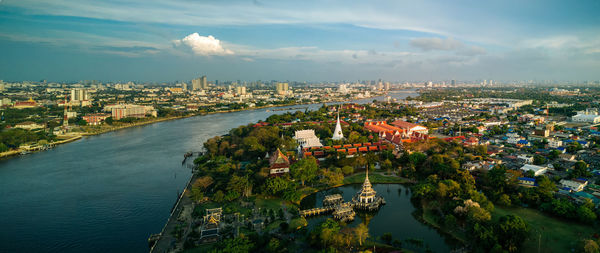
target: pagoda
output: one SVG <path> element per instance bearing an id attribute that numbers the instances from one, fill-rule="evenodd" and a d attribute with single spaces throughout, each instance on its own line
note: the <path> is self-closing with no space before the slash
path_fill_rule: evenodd
<path id="1" fill-rule="evenodd" d="M 339 140 L 344 139 L 344 138 L 340 122 L 339 115 L 339 108 L 338 111 L 337 120 L 336 124 L 332 139 L 335 140 Z"/>
<path id="2" fill-rule="evenodd" d="M 380 196 L 377 196 L 375 191 L 373 189 L 368 177 L 368 168 L 367 168 L 365 180 L 360 191 L 354 196 L 352 200 L 354 207 L 358 209 L 370 211 L 379 209 L 379 207 L 385 203 L 384 199 Z"/>

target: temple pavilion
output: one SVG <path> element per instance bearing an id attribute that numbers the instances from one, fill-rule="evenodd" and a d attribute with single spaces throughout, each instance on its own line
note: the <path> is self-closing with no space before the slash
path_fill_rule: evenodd
<path id="1" fill-rule="evenodd" d="M 373 189 L 368 177 L 368 168 L 367 168 L 365 180 L 359 192 L 353 197 L 352 202 L 355 208 L 360 210 L 364 210 L 371 211 L 379 209 L 379 207 L 385 203 L 384 199 L 380 196 L 377 196 L 376 192 Z"/>

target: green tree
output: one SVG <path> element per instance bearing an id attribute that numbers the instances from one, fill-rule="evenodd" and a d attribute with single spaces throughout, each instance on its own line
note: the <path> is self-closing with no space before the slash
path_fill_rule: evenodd
<path id="1" fill-rule="evenodd" d="M 513 215 L 509 215 L 501 217 L 496 227 L 496 233 L 498 237 L 500 243 L 504 248 L 510 252 L 516 252 L 520 247 L 527 237 L 529 230 L 529 226 L 521 217 Z"/>
<path id="2" fill-rule="evenodd" d="M 590 171 L 588 169 L 588 164 L 583 161 L 577 161 L 573 167 L 573 169 L 570 174 L 570 177 L 573 178 L 586 177 L 590 177 L 591 175 Z"/>
<path id="3" fill-rule="evenodd" d="M 235 175 L 233 176 L 232 176 L 228 184 L 227 189 L 227 190 L 231 192 L 235 192 L 239 195 L 246 197 L 250 195 L 251 184 L 247 177 L 243 177 Z"/>
<path id="4" fill-rule="evenodd" d="M 348 175 L 353 174 L 354 170 L 355 169 L 351 166 L 343 166 L 342 169 L 342 171 L 344 175 Z"/>
<path id="5" fill-rule="evenodd" d="M 536 165 L 541 165 L 546 163 L 546 158 L 540 155 L 536 155 L 538 154 L 534 155 L 533 160 L 534 158 L 533 163 Z"/>
<path id="6" fill-rule="evenodd" d="M 264 185 L 264 192 L 271 195 L 277 195 L 281 193 L 286 189 L 288 188 L 289 184 L 289 182 L 281 177 L 276 177 L 272 178 L 269 178 Z"/>
<path id="7" fill-rule="evenodd" d="M 362 246 L 363 240 L 367 240 L 365 239 L 369 236 L 368 232 L 369 232 L 368 226 L 363 223 L 360 223 L 355 229 L 355 233 L 359 240 L 359 245 Z"/>
<path id="8" fill-rule="evenodd" d="M 213 196 L 213 200 L 216 202 L 223 202 L 224 198 L 225 198 L 225 194 L 220 190 L 216 192 Z"/>
<path id="9" fill-rule="evenodd" d="M 510 196 L 506 194 L 502 194 L 498 200 L 498 204 L 502 206 L 511 206 L 511 201 Z"/>
<path id="10" fill-rule="evenodd" d="M 329 217 L 326 221 L 321 224 L 319 238 L 320 238 L 322 243 L 326 246 L 333 242 L 334 242 L 336 234 L 340 231 L 340 227 L 336 221 L 330 218 Z"/>
<path id="11" fill-rule="evenodd" d="M 311 156 L 312 157 L 305 158 L 295 163 L 290 167 L 290 171 L 293 177 L 301 181 L 302 186 L 304 186 L 306 181 L 310 181 L 317 176 L 318 166 L 315 158 Z"/>
<path id="12" fill-rule="evenodd" d="M 222 242 L 217 245 L 216 249 L 214 249 L 210 252 L 217 253 L 241 253 L 250 252 L 254 247 L 254 243 L 252 243 L 249 239 L 242 236 L 230 239 L 226 239 Z"/>
<path id="13" fill-rule="evenodd" d="M 585 223 L 592 224 L 593 224 L 597 217 L 595 213 L 589 208 L 585 206 L 582 205 L 577 208 L 577 215 L 579 220 Z"/>

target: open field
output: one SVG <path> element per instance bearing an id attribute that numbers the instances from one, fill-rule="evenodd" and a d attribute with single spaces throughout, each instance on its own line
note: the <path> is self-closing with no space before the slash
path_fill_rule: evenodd
<path id="1" fill-rule="evenodd" d="M 530 236 L 525 242 L 522 252 L 571 252 L 572 249 L 575 249 L 582 239 L 589 238 L 595 233 L 599 231 L 593 227 L 581 224 L 575 221 L 570 221 L 556 218 L 545 214 L 537 210 L 529 208 L 510 208 L 496 207 L 493 213 L 493 219 L 498 219 L 505 215 L 517 215 L 526 220 L 530 227 Z"/>

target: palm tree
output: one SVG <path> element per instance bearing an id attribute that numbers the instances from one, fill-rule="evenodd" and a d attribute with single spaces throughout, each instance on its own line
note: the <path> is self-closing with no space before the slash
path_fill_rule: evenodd
<path id="1" fill-rule="evenodd" d="M 365 239 L 369 236 L 368 231 L 368 227 L 363 222 L 356 227 L 355 232 L 357 236 L 359 239 L 359 245 L 362 246 L 362 242 L 364 238 Z"/>

